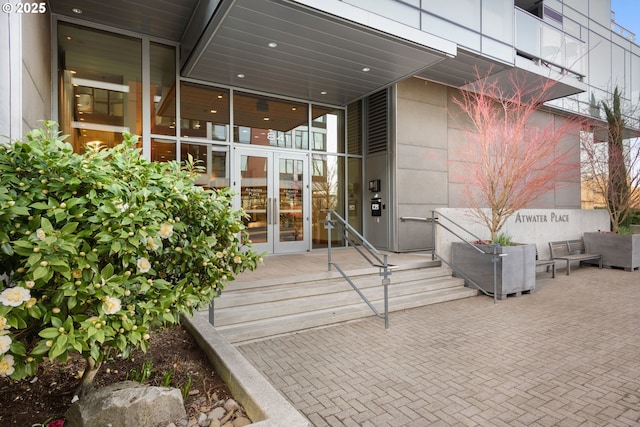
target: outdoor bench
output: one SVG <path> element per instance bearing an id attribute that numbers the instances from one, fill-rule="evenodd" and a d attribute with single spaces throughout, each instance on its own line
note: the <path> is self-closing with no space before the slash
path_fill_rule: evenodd
<path id="1" fill-rule="evenodd" d="M 537 246 L 536 245 L 536 267 L 544 266 L 546 267 L 546 271 L 549 272 L 549 268 L 551 267 L 552 278 L 555 278 L 556 272 L 556 264 L 554 260 L 552 259 L 539 259 L 539 255 L 538 253 Z"/>
<path id="2" fill-rule="evenodd" d="M 599 268 L 602 268 L 602 255 L 593 253 L 585 253 L 585 248 L 583 238 L 580 239 L 549 242 L 550 252 L 552 260 L 565 260 L 567 263 L 566 275 L 570 275 L 570 263 L 573 261 L 590 261 L 597 260 L 599 263 Z"/>

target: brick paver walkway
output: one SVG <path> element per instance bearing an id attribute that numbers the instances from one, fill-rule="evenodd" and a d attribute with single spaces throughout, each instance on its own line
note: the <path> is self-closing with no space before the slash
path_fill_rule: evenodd
<path id="1" fill-rule="evenodd" d="M 635 426 L 640 425 L 640 272 L 578 267 L 567 277 L 561 269 L 555 280 L 539 272 L 536 293 L 493 303 L 490 297 L 478 297 L 394 313 L 390 317 L 390 328 L 386 331 L 381 320 L 373 318 L 242 345 L 238 348 L 258 370 L 316 426 Z"/>

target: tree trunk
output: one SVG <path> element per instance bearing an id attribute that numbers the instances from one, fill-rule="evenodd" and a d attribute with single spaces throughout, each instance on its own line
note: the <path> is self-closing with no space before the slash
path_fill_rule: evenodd
<path id="1" fill-rule="evenodd" d="M 84 372 L 82 378 L 81 382 L 76 390 L 75 394 L 79 397 L 83 397 L 94 389 L 93 383 L 97 373 L 100 368 L 101 364 L 96 363 L 92 357 L 88 357 L 86 360 L 86 367 Z"/>

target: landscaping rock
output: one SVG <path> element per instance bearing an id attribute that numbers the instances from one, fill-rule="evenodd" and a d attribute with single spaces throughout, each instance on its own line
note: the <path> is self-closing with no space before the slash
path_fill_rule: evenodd
<path id="1" fill-rule="evenodd" d="M 146 386 L 133 381 L 125 381 L 98 389 L 90 393 L 72 405 L 66 413 L 67 422 L 64 426 L 73 427 L 121 427 L 169 425 L 172 421 L 186 417 L 183 399 L 180 390 L 174 388 Z"/>

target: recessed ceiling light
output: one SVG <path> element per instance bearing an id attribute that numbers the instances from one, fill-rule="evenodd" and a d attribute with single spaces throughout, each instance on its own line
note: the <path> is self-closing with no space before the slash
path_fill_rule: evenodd
<path id="1" fill-rule="evenodd" d="M 323 95 L 325 95 L 329 92 L 325 91 L 322 91 L 320 93 Z"/>
<path id="2" fill-rule="evenodd" d="M 364 72 L 369 72 L 370 70 L 370 68 L 368 67 L 363 67 L 362 70 Z"/>
<path id="3" fill-rule="evenodd" d="M 268 117 L 264 117 L 263 119 L 264 121 L 268 121 L 271 119 Z"/>
<path id="4" fill-rule="evenodd" d="M 72 8 L 72 12 L 76 14 L 81 14 L 83 13 L 82 9 L 76 8 Z"/>
<path id="5" fill-rule="evenodd" d="M 73 37 L 69 36 L 64 37 L 67 39 L 65 40 L 69 40 L 69 41 L 73 39 L 71 38 Z"/>
<path id="6" fill-rule="evenodd" d="M 222 93 L 221 95 L 220 93 L 217 97 L 218 99 L 222 99 L 223 97 Z"/>
<path id="7" fill-rule="evenodd" d="M 245 76 L 244 74 L 240 73 L 236 75 L 238 76 L 236 77 L 240 78 L 244 78 Z"/>
<path id="8" fill-rule="evenodd" d="M 213 109 L 211 109 L 210 112 L 214 114 L 217 113 L 217 110 Z"/>
<path id="9" fill-rule="evenodd" d="M 297 108 L 296 107 L 292 107 L 291 110 L 293 111 L 297 111 Z"/>
<path id="10" fill-rule="evenodd" d="M 268 47 L 273 48 L 275 48 L 279 45 L 275 42 L 269 42 L 268 45 Z"/>

